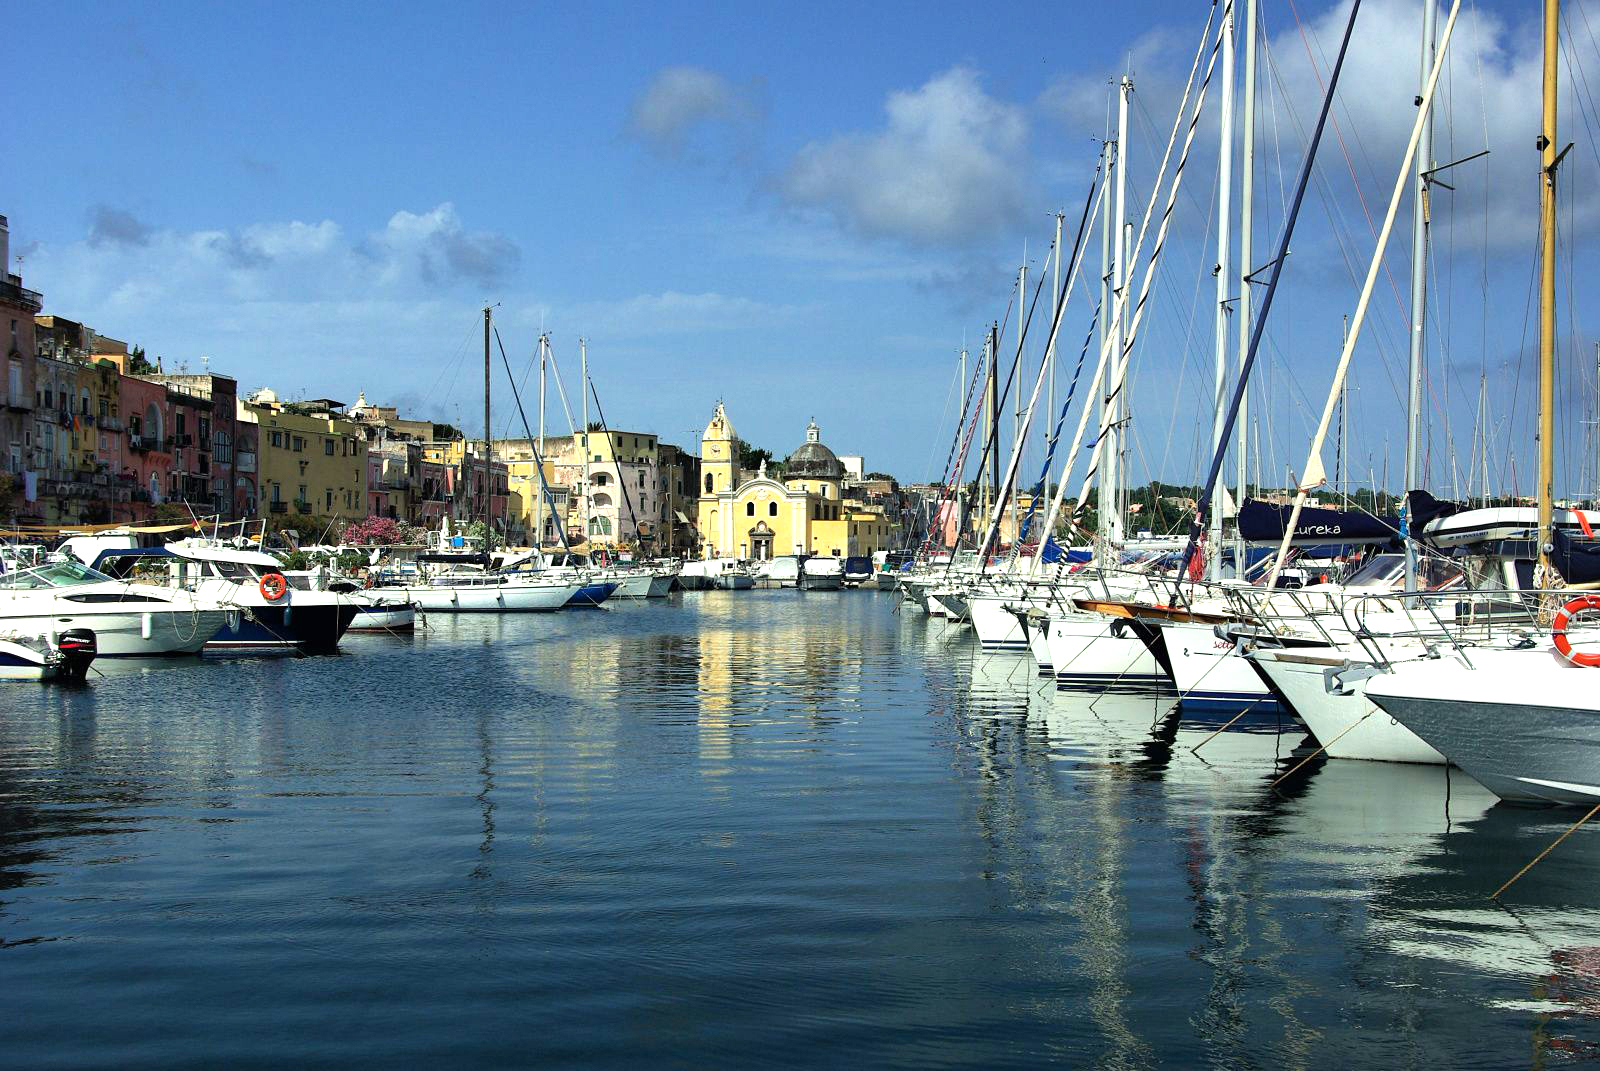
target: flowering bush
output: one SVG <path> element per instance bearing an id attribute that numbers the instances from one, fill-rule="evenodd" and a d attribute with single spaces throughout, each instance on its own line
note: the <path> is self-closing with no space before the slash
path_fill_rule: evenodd
<path id="1" fill-rule="evenodd" d="M 360 521 L 352 523 L 345 528 L 342 536 L 343 542 L 358 545 L 391 545 L 404 542 L 405 535 L 400 524 L 395 519 L 372 516 Z"/>

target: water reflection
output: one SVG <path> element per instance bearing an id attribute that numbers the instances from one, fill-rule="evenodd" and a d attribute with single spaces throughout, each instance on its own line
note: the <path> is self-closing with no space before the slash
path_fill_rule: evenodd
<path id="1" fill-rule="evenodd" d="M 1504 809 L 1457 772 L 1319 760 L 1273 785 L 1310 747 L 1300 731 L 1209 733 L 1158 691 L 1058 692 L 1023 656 L 982 654 L 966 631 L 896 611 L 892 596 L 706 592 L 597 614 L 434 619 L 416 638 L 354 637 L 341 657 L 118 665 L 80 691 L 15 688 L 0 724 L 0 1041 L 15 1064 L 211 1063 L 415 1063 L 486 1066 L 538 1061 L 608 1065 L 1152 1066 L 1497 1065 L 1594 1055 L 1600 939 L 1592 877 L 1600 833 L 1580 832 L 1518 885 L 1510 913 L 1484 897 L 1563 829 L 1570 816 Z"/>

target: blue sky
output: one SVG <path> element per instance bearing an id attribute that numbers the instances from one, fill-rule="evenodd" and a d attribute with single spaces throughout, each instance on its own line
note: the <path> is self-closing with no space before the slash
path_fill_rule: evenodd
<path id="1" fill-rule="evenodd" d="M 28 139 L 0 167 L 0 201 L 26 281 L 56 311 L 194 368 L 203 354 L 249 389 L 389 402 L 478 430 L 477 308 L 493 300 L 520 375 L 542 325 L 576 395 L 577 336 L 588 337 L 593 373 L 611 422 L 685 441 L 722 397 L 744 438 L 786 454 L 814 415 L 830 445 L 907 478 L 924 478 L 944 460 L 954 352 L 1002 314 L 1024 245 L 1037 270 L 1057 208 L 1076 216 L 1093 167 L 1109 76 L 1131 61 L 1139 87 L 1131 179 L 1141 210 L 1207 4 L 1074 5 L 1053 21 L 1035 5 L 458 5 L 454 6 L 20 4 L 10 11 L 19 33 L 5 76 Z M 1479 3 L 1463 9 L 1437 154 L 1495 150 L 1436 212 L 1437 331 L 1430 358 L 1430 458 L 1436 485 L 1468 464 L 1480 373 L 1493 382 L 1493 484 L 1531 487 L 1526 314 L 1535 210 L 1527 166 L 1536 118 L 1535 24 L 1526 5 Z M 1263 476 L 1297 468 L 1373 238 L 1365 217 L 1381 214 L 1412 112 L 1419 18 L 1416 0 L 1367 0 L 1339 115 L 1348 164 L 1331 140 L 1275 313 L 1258 409 Z M 1215 135 L 1211 108 L 1201 132 L 1134 382 L 1135 478 L 1193 479 L 1208 422 Z M 1318 86 L 1307 48 L 1325 71 L 1344 8 L 1266 0 L 1257 251 L 1274 239 Z M 1404 361 L 1404 309 L 1393 291 L 1379 298 L 1357 366 L 1357 469 L 1398 478 L 1402 426 L 1395 385 Z M 1567 139 L 1581 142 L 1569 159 L 1568 270 L 1581 280 L 1597 219 L 1590 71 L 1600 92 L 1595 5 L 1570 5 Z M 1593 323 L 1581 285 L 1564 294 L 1567 417 L 1560 448 L 1570 485 L 1592 485 Z M 1409 217 L 1404 212 L 1388 269 L 1404 291 Z M 1089 316 L 1075 304 L 1062 331 L 1075 353 Z M 513 410 L 496 405 L 497 432 L 515 428 Z M 566 430 L 553 395 L 551 428 Z"/>

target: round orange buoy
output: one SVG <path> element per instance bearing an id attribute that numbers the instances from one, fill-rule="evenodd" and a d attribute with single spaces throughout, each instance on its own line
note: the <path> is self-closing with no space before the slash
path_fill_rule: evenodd
<path id="1" fill-rule="evenodd" d="M 1600 667 L 1600 653 L 1575 653 L 1566 632 L 1572 616 L 1580 613 L 1594 611 L 1600 612 L 1600 595 L 1588 594 L 1569 601 L 1555 615 L 1552 625 L 1552 638 L 1557 651 L 1572 664 L 1584 667 Z"/>
<path id="2" fill-rule="evenodd" d="M 286 594 L 288 586 L 285 578 L 282 574 L 274 572 L 262 576 L 259 586 L 262 596 L 269 601 L 278 601 Z M 1600 605 L 1599 599 L 1596 605 Z"/>

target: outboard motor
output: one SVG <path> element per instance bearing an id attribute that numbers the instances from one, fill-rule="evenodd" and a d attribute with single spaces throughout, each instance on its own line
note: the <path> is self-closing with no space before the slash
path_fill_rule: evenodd
<path id="1" fill-rule="evenodd" d="M 65 631 L 58 637 L 57 648 L 63 659 L 61 678 L 68 681 L 81 682 L 85 679 L 89 668 L 97 654 L 97 639 L 92 629 L 74 628 Z"/>

